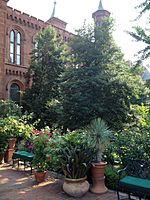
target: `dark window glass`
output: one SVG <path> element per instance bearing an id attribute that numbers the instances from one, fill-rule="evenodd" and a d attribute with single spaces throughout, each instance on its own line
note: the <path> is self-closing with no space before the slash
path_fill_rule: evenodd
<path id="1" fill-rule="evenodd" d="M 10 99 L 18 104 L 20 104 L 20 86 L 19 88 L 18 84 L 14 83 L 10 86 Z"/>

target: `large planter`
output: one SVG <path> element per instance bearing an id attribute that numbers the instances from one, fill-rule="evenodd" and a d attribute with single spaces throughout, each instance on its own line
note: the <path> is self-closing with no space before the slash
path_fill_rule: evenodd
<path id="1" fill-rule="evenodd" d="M 90 186 L 90 191 L 94 193 L 101 194 L 107 192 L 108 189 L 106 188 L 105 183 L 105 179 L 104 172 L 107 165 L 107 162 L 101 162 L 99 163 L 92 163 L 91 169 L 92 183 L 91 188 Z"/>
<path id="2" fill-rule="evenodd" d="M 8 149 L 14 149 L 15 147 L 16 142 L 16 138 L 10 138 L 8 141 Z"/>
<path id="3" fill-rule="evenodd" d="M 14 149 L 7 149 L 5 153 L 4 161 L 8 163 L 10 163 L 12 161 L 12 157 L 14 152 Z"/>
<path id="4" fill-rule="evenodd" d="M 36 182 L 40 183 L 45 181 L 46 176 L 47 172 L 48 171 L 40 172 L 35 171 L 34 173 Z"/>
<path id="5" fill-rule="evenodd" d="M 8 141 L 8 145 L 5 155 L 5 160 L 4 158 L 5 162 L 10 163 L 12 161 L 12 157 L 15 149 L 16 139 L 17 138 L 10 138 Z"/>
<path id="6" fill-rule="evenodd" d="M 69 195 L 75 197 L 80 197 L 84 195 L 89 189 L 89 184 L 86 180 L 86 177 L 78 179 L 75 179 L 65 178 L 65 180 L 63 184 L 63 190 Z"/>

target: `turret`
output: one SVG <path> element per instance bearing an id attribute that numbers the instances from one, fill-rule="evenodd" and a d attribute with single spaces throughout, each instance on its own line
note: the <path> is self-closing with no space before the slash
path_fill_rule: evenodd
<path id="1" fill-rule="evenodd" d="M 46 22 L 49 23 L 51 25 L 61 29 L 65 30 L 66 28 L 67 23 L 62 20 L 58 19 L 60 18 L 55 17 L 56 3 L 56 1 L 54 1 L 54 6 L 50 19 Z"/>
<path id="2" fill-rule="evenodd" d="M 98 8 L 98 10 L 92 14 L 92 18 L 93 18 L 96 25 L 97 26 L 99 26 L 103 18 L 109 18 L 110 14 L 110 12 L 104 9 L 102 4 L 102 0 L 100 0 Z"/>

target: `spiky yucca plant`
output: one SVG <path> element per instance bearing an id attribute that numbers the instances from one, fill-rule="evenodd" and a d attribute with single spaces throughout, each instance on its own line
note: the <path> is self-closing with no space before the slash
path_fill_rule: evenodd
<path id="1" fill-rule="evenodd" d="M 110 139 L 111 131 L 107 126 L 105 122 L 105 121 L 100 118 L 99 118 L 92 120 L 90 124 L 86 127 L 86 131 L 89 137 L 92 139 L 93 143 L 93 148 L 94 146 L 97 152 L 96 155 L 96 160 L 94 161 L 99 162 L 101 162 L 102 158 L 102 154 L 108 144 Z"/>

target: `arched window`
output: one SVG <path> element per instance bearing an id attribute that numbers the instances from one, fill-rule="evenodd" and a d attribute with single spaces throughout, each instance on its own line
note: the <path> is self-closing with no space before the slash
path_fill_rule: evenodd
<path id="1" fill-rule="evenodd" d="M 16 30 L 11 30 L 10 35 L 10 63 L 14 64 L 21 65 L 21 34 Z"/>
<path id="2" fill-rule="evenodd" d="M 15 53 L 15 32 L 12 30 L 10 33 L 10 62 L 13 63 L 14 63 L 14 62 L 15 58 L 14 60 L 15 56 L 14 57 Z"/>
<path id="3" fill-rule="evenodd" d="M 20 104 L 20 88 L 18 84 L 14 83 L 12 83 L 10 87 L 10 99 L 15 102 L 15 103 Z"/>
<path id="4" fill-rule="evenodd" d="M 17 35 L 17 39 L 16 37 L 17 44 L 15 45 L 17 46 L 16 51 L 16 64 L 19 65 L 21 64 L 21 35 L 18 31 Z"/>

